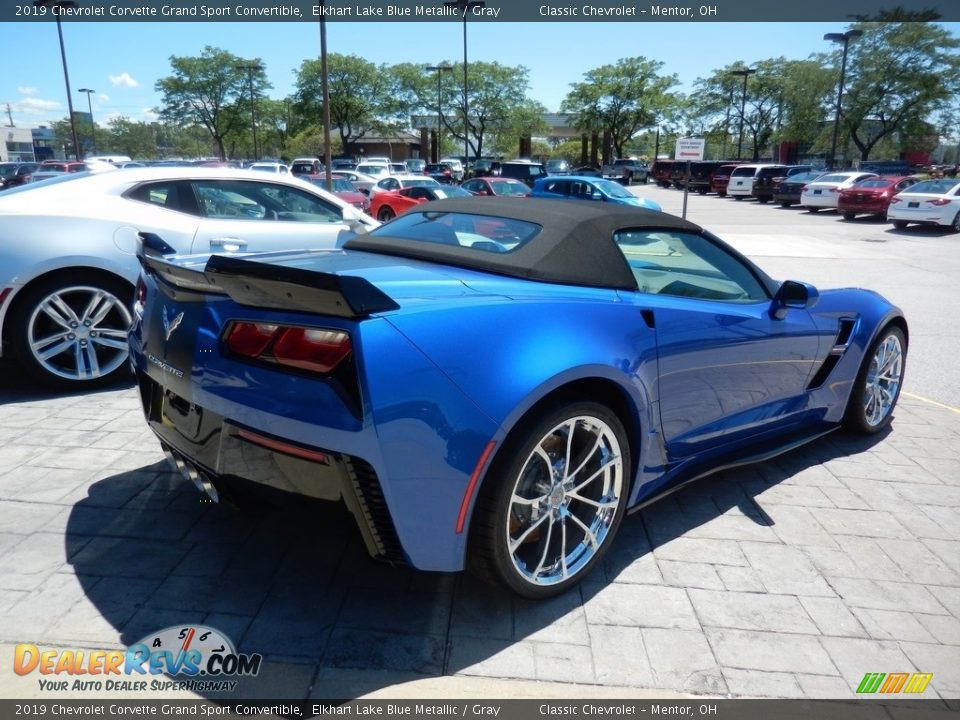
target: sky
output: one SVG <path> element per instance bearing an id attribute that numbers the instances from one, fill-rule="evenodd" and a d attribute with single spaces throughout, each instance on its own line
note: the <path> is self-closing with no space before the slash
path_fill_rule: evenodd
<path id="1" fill-rule="evenodd" d="M 803 59 L 813 53 L 830 51 L 834 45 L 822 39 L 824 33 L 845 31 L 844 23 L 581 23 L 545 21 L 541 23 L 474 22 L 468 24 L 468 60 L 497 61 L 508 66 L 523 65 L 529 69 L 529 96 L 543 103 L 550 111 L 557 111 L 571 84 L 582 80 L 585 72 L 624 57 L 640 55 L 664 62 L 662 73 L 678 75 L 680 91 L 690 91 L 696 78 L 709 76 L 713 70 L 741 60 L 749 65 L 767 58 Z M 295 71 L 304 60 L 319 56 L 319 28 L 315 23 L 170 23 L 148 22 L 105 23 L 64 21 L 63 34 L 75 111 L 87 111 L 87 95 L 76 92 L 80 87 L 96 90 L 90 97 L 94 119 L 100 126 L 119 114 L 132 120 L 151 120 L 161 97 L 153 88 L 158 79 L 171 74 L 170 55 L 197 56 L 207 44 L 249 59 L 260 58 L 273 87 L 268 96 L 279 99 L 293 93 Z M 66 92 L 55 24 L 47 22 L 17 23 L 0 23 L 0 111 L 3 125 L 9 125 L 8 106 L 15 125 L 33 127 L 67 116 Z M 462 22 L 327 23 L 328 51 L 361 56 L 377 64 L 461 62 L 463 57 Z M 943 24 L 956 36 L 960 36 L 960 23 Z"/>

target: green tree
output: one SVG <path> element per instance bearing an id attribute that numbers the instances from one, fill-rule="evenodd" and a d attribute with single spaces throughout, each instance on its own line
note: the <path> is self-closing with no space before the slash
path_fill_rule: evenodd
<path id="1" fill-rule="evenodd" d="M 97 134 L 101 138 L 106 137 L 105 150 L 112 151 L 134 158 L 153 158 L 157 155 L 156 128 L 153 124 L 139 121 L 134 121 L 122 116 L 109 120 L 109 134 L 101 132 Z"/>
<path id="2" fill-rule="evenodd" d="M 617 60 L 617 64 L 601 66 L 585 73 L 585 81 L 572 84 L 572 89 L 562 103 L 561 111 L 573 114 L 572 125 L 580 130 L 589 133 L 609 132 L 615 154 L 623 157 L 625 145 L 640 130 L 653 125 L 676 108 L 678 98 L 669 91 L 677 82 L 676 75 L 660 75 L 664 63 L 639 56 Z"/>
<path id="3" fill-rule="evenodd" d="M 171 56 L 170 61 L 174 74 L 156 81 L 155 89 L 162 93 L 162 107 L 158 109 L 162 119 L 182 126 L 198 125 L 205 128 L 215 143 L 222 160 L 227 158 L 225 141 L 231 134 L 242 130 L 245 122 L 248 129 L 251 121 L 250 109 L 251 95 L 260 98 L 271 86 L 266 78 L 265 70 L 259 59 L 247 60 L 222 49 L 206 46 L 199 56 Z M 258 68 L 248 72 L 244 67 Z"/>
<path id="4" fill-rule="evenodd" d="M 867 160 L 874 149 L 883 139 L 899 136 L 899 144 L 904 148 L 922 143 L 930 128 L 921 123 L 950 100 L 960 89 L 960 57 L 956 52 L 960 41 L 942 27 L 931 22 L 858 22 L 852 28 L 863 31 L 863 36 L 852 40 L 849 47 L 845 94 L 843 98 L 840 131 L 849 137 L 860 153 L 861 160 Z M 840 65 L 839 49 L 835 55 L 835 68 Z"/>
<path id="5" fill-rule="evenodd" d="M 387 66 L 378 66 L 358 56 L 333 53 L 328 55 L 328 81 L 330 100 L 331 131 L 337 130 L 346 152 L 354 152 L 353 144 L 370 133 L 381 131 L 390 124 L 390 117 L 396 113 L 393 96 L 394 80 Z M 293 129 L 296 133 L 308 125 L 322 125 L 323 110 L 320 60 L 305 60 L 296 73 L 295 110 L 298 122 Z"/>

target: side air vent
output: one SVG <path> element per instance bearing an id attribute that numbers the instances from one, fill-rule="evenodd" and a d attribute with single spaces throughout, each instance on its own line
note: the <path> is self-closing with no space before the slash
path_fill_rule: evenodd
<path id="1" fill-rule="evenodd" d="M 838 332 L 829 354 L 807 386 L 807 390 L 818 388 L 822 386 L 846 351 L 853 333 L 857 320 L 850 318 L 840 318 Z"/>
<path id="2" fill-rule="evenodd" d="M 374 541 L 377 557 L 392 564 L 407 564 L 395 527 L 380 486 L 379 480 L 374 469 L 364 460 L 354 457 L 345 457 L 346 465 L 362 514 Z"/>

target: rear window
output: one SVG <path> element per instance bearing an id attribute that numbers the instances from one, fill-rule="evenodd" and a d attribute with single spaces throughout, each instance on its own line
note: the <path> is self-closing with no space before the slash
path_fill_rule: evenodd
<path id="1" fill-rule="evenodd" d="M 840 174 L 829 174 L 818 178 L 817 182 L 826 182 L 841 183 L 846 181 L 849 179 L 849 175 Z"/>
<path id="2" fill-rule="evenodd" d="M 786 167 L 773 167 L 771 168 L 764 168 L 760 169 L 757 173 L 757 177 L 761 177 L 766 178 L 782 176 L 786 173 Z"/>
<path id="3" fill-rule="evenodd" d="M 909 187 L 906 192 L 915 193 L 942 194 L 948 194 L 960 184 L 957 180 L 945 179 L 939 180 L 928 180 L 919 182 Z"/>
<path id="4" fill-rule="evenodd" d="M 789 176 L 788 181 L 792 183 L 799 183 L 812 181 L 818 179 L 822 173 L 815 171 L 806 172 Z"/>
<path id="5" fill-rule="evenodd" d="M 730 177 L 752 177 L 756 174 L 757 170 L 756 168 L 744 167 L 738 167 L 733 169 Z"/>
<path id="6" fill-rule="evenodd" d="M 890 185 L 890 181 L 882 179 L 867 179 L 859 181 L 855 185 L 859 188 L 884 188 Z"/>
<path id="7" fill-rule="evenodd" d="M 461 213 L 424 211 L 420 212 L 408 211 L 389 223 L 368 233 L 371 237 L 388 237 L 427 243 L 452 245 L 470 248 L 478 252 L 495 253 L 511 252 L 527 243 L 541 231 L 541 227 L 535 223 L 509 218 Z"/>

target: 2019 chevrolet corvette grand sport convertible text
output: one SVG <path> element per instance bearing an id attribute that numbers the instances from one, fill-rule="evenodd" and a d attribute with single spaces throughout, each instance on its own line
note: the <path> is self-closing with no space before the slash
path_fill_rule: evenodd
<path id="1" fill-rule="evenodd" d="M 353 514 L 370 554 L 425 570 L 455 571 L 468 565 L 484 576 L 532 599 L 558 594 L 582 579 L 610 547 L 623 516 L 687 482 L 726 467 L 769 458 L 840 427 L 873 434 L 889 424 L 903 381 L 908 332 L 902 312 L 874 292 L 852 289 L 822 291 L 797 281 L 776 282 L 716 237 L 686 220 L 639 208 L 533 199 L 468 198 L 427 203 L 335 250 L 220 256 L 164 256 L 156 239 L 144 243 L 131 346 L 146 418 L 175 464 L 213 497 L 232 494 L 244 499 L 273 493 L 343 501 Z"/>

